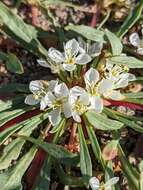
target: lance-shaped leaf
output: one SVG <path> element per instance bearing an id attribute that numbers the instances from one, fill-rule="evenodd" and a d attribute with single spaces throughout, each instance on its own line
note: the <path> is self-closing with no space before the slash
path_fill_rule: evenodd
<path id="1" fill-rule="evenodd" d="M 80 167 L 84 182 L 88 184 L 89 180 L 92 175 L 92 164 L 90 156 L 86 142 L 82 129 L 81 124 L 80 126 L 79 124 L 78 129 L 80 144 Z"/>
<path id="2" fill-rule="evenodd" d="M 127 178 L 129 187 L 134 190 L 138 190 L 139 188 L 139 174 L 135 168 L 133 168 L 133 167 L 129 162 L 126 157 L 120 145 L 118 143 L 118 152 L 119 158 L 121 162 L 122 169 L 124 173 Z"/>
<path id="3" fill-rule="evenodd" d="M 120 55 L 122 53 L 123 47 L 123 46 L 120 39 L 113 33 L 106 29 L 105 32 L 106 35 L 110 43 L 112 48 L 112 52 L 113 56 Z"/>
<path id="4" fill-rule="evenodd" d="M 18 162 L 14 167 L 9 170 L 5 172 L 0 174 L 0 178 L 1 190 L 22 190 L 22 187 L 21 180 L 25 172 L 29 166 L 34 157 L 37 150 L 35 147 L 32 147 L 28 153 L 18 161 Z"/>
<path id="5" fill-rule="evenodd" d="M 87 39 L 90 40 L 99 42 L 103 42 L 104 40 L 104 32 L 100 31 L 88 26 L 82 25 L 70 25 L 65 28 L 72 31 L 73 31 L 81 35 Z"/>
<path id="6" fill-rule="evenodd" d="M 41 44 L 37 38 L 37 30 L 32 26 L 28 24 L 24 23 L 24 22 L 21 17 L 20 17 L 13 12 L 6 6 L 1 2 L 0 3 L 0 19 L 2 23 L 4 32 L 15 40 L 19 42 L 20 42 L 20 44 L 33 53 L 40 56 L 47 57 L 47 51 Z"/>
<path id="7" fill-rule="evenodd" d="M 140 60 L 134 57 L 122 55 L 121 56 L 117 56 L 109 58 L 109 61 L 114 64 L 120 65 L 124 65 L 130 68 L 143 68 L 143 61 Z"/>
<path id="8" fill-rule="evenodd" d="M 143 98 L 143 92 L 138 92 L 136 93 L 126 93 L 123 95 L 127 98 L 133 98 L 134 99 L 139 98 Z"/>
<path id="9" fill-rule="evenodd" d="M 122 128 L 124 124 L 120 122 L 113 120 L 110 119 L 104 116 L 93 111 L 89 111 L 85 113 L 85 116 L 89 123 L 97 129 L 104 130 L 116 130 Z"/>
<path id="10" fill-rule="evenodd" d="M 76 154 L 71 153 L 63 148 L 62 146 L 51 143 L 49 143 L 45 142 L 40 139 L 35 139 L 31 137 L 21 136 L 20 137 L 31 142 L 41 148 L 45 151 L 51 156 L 63 163 L 68 165 L 69 164 L 74 162 L 76 165 L 79 161 L 79 156 Z"/>
<path id="11" fill-rule="evenodd" d="M 26 141 L 20 138 L 15 138 L 17 139 L 14 139 L 11 143 L 6 146 L 0 156 L 0 170 L 8 168 L 11 163 L 13 160 L 17 160 L 17 159 L 19 156 L 21 152 L 21 150 L 25 142 Z M 38 118 L 40 117 L 35 117 L 32 122 L 31 120 L 27 125 L 23 126 L 23 127 L 18 133 L 18 135 L 24 135 L 29 136 L 36 127 L 37 129 L 38 125 L 43 121 Z"/>
<path id="12" fill-rule="evenodd" d="M 6 65 L 7 68 L 10 72 L 19 74 L 23 74 L 24 72 L 24 70 L 22 64 L 18 58 L 16 57 L 17 56 L 11 53 L 10 52 L 7 56 Z"/>

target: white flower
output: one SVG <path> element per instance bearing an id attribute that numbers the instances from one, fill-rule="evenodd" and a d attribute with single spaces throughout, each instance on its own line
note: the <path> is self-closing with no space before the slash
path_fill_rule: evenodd
<path id="1" fill-rule="evenodd" d="M 111 187 L 116 184 L 119 180 L 119 177 L 114 177 L 110 179 L 104 184 L 100 184 L 100 181 L 97 179 L 99 178 L 93 177 L 89 180 L 90 187 L 91 185 L 92 190 L 111 190 Z"/>
<path id="2" fill-rule="evenodd" d="M 103 47 L 103 43 L 99 42 L 92 43 L 92 44 L 87 42 L 87 43 L 80 37 L 78 37 L 79 47 L 80 45 L 80 51 L 83 53 L 87 53 L 88 54 L 93 58 L 99 56 L 101 53 L 101 51 Z"/>
<path id="3" fill-rule="evenodd" d="M 129 69 L 127 66 L 117 65 L 113 64 L 108 60 L 107 60 L 104 73 L 106 79 L 109 79 L 113 81 L 114 82 L 114 86 L 117 90 L 117 88 L 122 88 L 128 86 L 129 82 L 132 81 L 136 80 L 136 79 L 135 75 L 134 75 L 130 73 L 128 73 Z"/>
<path id="4" fill-rule="evenodd" d="M 88 93 L 82 88 L 78 86 L 73 87 L 71 90 L 70 88 L 70 93 L 69 102 L 71 106 L 71 112 L 72 112 L 71 114 L 73 118 L 76 122 L 81 122 L 81 120 L 80 116 L 88 110 L 90 104 L 89 97 Z"/>
<path id="5" fill-rule="evenodd" d="M 143 39 L 140 38 L 138 33 L 136 32 L 133 33 L 129 36 L 129 40 L 132 45 L 137 48 L 137 52 L 142 55 L 143 55 Z"/>
<path id="6" fill-rule="evenodd" d="M 25 103 L 29 105 L 35 105 L 40 103 L 40 110 L 44 110 L 47 107 L 46 94 L 48 91 L 53 91 L 54 88 L 57 83 L 57 81 L 56 80 L 52 80 L 48 82 L 49 81 L 38 80 L 34 80 L 36 81 L 31 81 L 29 85 L 29 88 L 32 93 L 33 94 L 28 95 L 25 99 Z"/>
<path id="7" fill-rule="evenodd" d="M 61 120 L 61 114 L 63 113 L 66 118 L 72 117 L 71 116 L 71 108 L 68 101 L 69 95 L 69 91 L 65 83 L 60 83 L 62 84 L 57 84 L 54 89 L 53 92 L 48 92 L 45 97 L 47 102 L 48 107 L 52 109 L 52 110 L 49 114 L 49 120 L 53 126 L 54 126 L 58 125 Z"/>
<path id="8" fill-rule="evenodd" d="M 53 74 L 58 73 L 62 70 L 63 70 L 63 68 L 61 64 L 57 64 L 56 62 L 50 62 L 49 64 L 49 61 L 46 61 L 42 59 L 38 59 L 37 62 L 38 62 L 40 66 L 47 68 L 50 68 L 52 73 L 55 73 Z"/>
<path id="9" fill-rule="evenodd" d="M 86 89 L 89 95 L 90 102 L 91 104 L 90 109 L 92 109 L 98 113 L 101 113 L 103 109 L 103 101 L 101 97 L 100 96 L 99 89 L 98 91 L 99 86 L 98 83 L 100 79 L 100 77 L 99 73 L 96 69 L 90 68 L 85 74 L 84 78 L 86 86 Z"/>
<path id="10" fill-rule="evenodd" d="M 116 85 L 112 80 L 108 79 L 102 79 L 102 81 L 100 83 L 99 87 L 99 91 L 104 97 L 108 99 L 109 98 L 115 100 L 120 100 L 124 99 L 124 97 L 121 93 L 120 90 L 115 90 L 117 89 L 116 86 Z"/>
<path id="11" fill-rule="evenodd" d="M 76 64 L 83 65 L 91 61 L 91 57 L 87 54 L 85 52 L 81 53 L 80 54 L 80 50 L 78 42 L 74 39 L 70 40 L 64 45 L 64 53 L 62 53 L 54 48 L 50 48 L 48 52 L 48 56 L 50 57 L 52 61 L 56 62 L 58 64 L 62 64 L 64 69 L 68 71 L 71 71 L 75 69 L 76 68 Z"/>

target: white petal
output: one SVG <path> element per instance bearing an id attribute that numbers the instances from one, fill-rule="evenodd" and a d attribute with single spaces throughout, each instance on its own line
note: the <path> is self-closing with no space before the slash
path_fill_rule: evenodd
<path id="1" fill-rule="evenodd" d="M 65 83 L 61 83 L 61 84 L 55 86 L 54 91 L 56 96 L 59 97 L 64 97 L 68 96 L 69 92 L 69 90 Z"/>
<path id="2" fill-rule="evenodd" d="M 45 97 L 46 101 L 47 101 L 47 105 L 50 107 L 52 107 L 54 102 L 56 99 L 56 98 L 53 94 L 52 92 L 48 92 Z"/>
<path id="3" fill-rule="evenodd" d="M 76 86 L 74 86 L 74 87 L 70 89 L 70 94 L 77 97 L 78 96 L 80 96 L 85 93 L 85 91 L 82 87 Z"/>
<path id="4" fill-rule="evenodd" d="M 93 43 L 92 45 L 89 45 L 89 49 L 88 50 L 89 55 L 91 55 L 93 57 L 99 56 L 101 53 L 102 47 L 103 49 L 103 44 L 98 42 L 95 42 L 97 43 Z"/>
<path id="5" fill-rule="evenodd" d="M 92 108 L 95 112 L 100 113 L 102 112 L 103 108 L 103 101 L 100 97 L 96 96 L 92 97 L 90 97 L 91 105 L 91 110 Z"/>
<path id="6" fill-rule="evenodd" d="M 102 94 L 107 92 L 111 90 L 113 85 L 113 82 L 112 81 L 107 79 L 103 79 L 100 84 L 99 88 L 99 92 Z"/>
<path id="7" fill-rule="evenodd" d="M 90 56 L 87 54 L 79 54 L 75 59 L 77 64 L 82 65 L 83 65 L 90 62 L 92 60 Z"/>
<path id="8" fill-rule="evenodd" d="M 134 74 L 128 73 L 128 80 L 131 81 L 135 81 L 136 80 L 136 76 Z"/>
<path id="9" fill-rule="evenodd" d="M 44 110 L 48 105 L 48 103 L 46 97 L 45 95 L 45 97 L 41 99 L 40 106 L 40 110 Z"/>
<path id="10" fill-rule="evenodd" d="M 49 66 L 48 62 L 44 61 L 46 60 L 38 59 L 37 61 L 41 67 L 42 66 L 48 68 L 50 68 L 50 64 Z"/>
<path id="11" fill-rule="evenodd" d="M 40 101 L 41 100 L 36 100 L 32 94 L 27 96 L 26 95 L 25 102 L 24 100 L 25 104 L 31 105 L 35 105 L 39 103 Z"/>
<path id="12" fill-rule="evenodd" d="M 31 92 L 35 93 L 42 89 L 43 88 L 43 84 L 42 81 L 38 80 L 34 80 L 36 81 L 31 81 L 29 85 L 29 88 Z"/>
<path id="13" fill-rule="evenodd" d="M 79 97 L 82 104 L 85 105 L 89 105 L 90 101 L 89 96 L 90 95 L 86 92 L 84 93 Z"/>
<path id="14" fill-rule="evenodd" d="M 48 55 L 54 62 L 59 63 L 66 61 L 65 60 L 65 59 L 62 53 L 54 48 L 50 48 L 48 51 Z"/>
<path id="15" fill-rule="evenodd" d="M 99 178 L 93 177 L 91 179 L 90 177 L 89 183 L 92 189 L 93 190 L 99 190 L 100 184 L 99 180 L 97 179 Z"/>
<path id="16" fill-rule="evenodd" d="M 134 32 L 136 33 L 132 33 L 129 37 L 129 40 L 132 45 L 136 47 L 138 47 L 138 46 L 140 43 L 140 39 L 138 33 Z"/>
<path id="17" fill-rule="evenodd" d="M 81 122 L 81 119 L 79 114 L 75 111 L 73 113 L 72 111 L 72 116 L 75 121 L 79 123 Z"/>
<path id="18" fill-rule="evenodd" d="M 70 51 L 70 54 L 72 57 L 77 55 L 79 51 L 79 46 L 78 42 L 74 39 L 73 39 L 71 40 L 70 40 L 66 43 L 64 48 L 65 50 L 65 54 L 69 55 L 68 54 Z"/>
<path id="19" fill-rule="evenodd" d="M 104 186 L 105 188 L 106 189 L 114 185 L 119 181 L 119 177 L 114 177 L 112 178 L 106 182 Z"/>
<path id="20" fill-rule="evenodd" d="M 117 91 L 113 90 L 112 91 L 109 96 L 112 100 L 121 100 L 125 98 L 120 92 L 121 91 Z"/>
<path id="21" fill-rule="evenodd" d="M 75 70 L 76 66 L 75 64 L 63 64 L 63 68 L 68 71 L 72 71 Z"/>
<path id="22" fill-rule="evenodd" d="M 85 73 L 84 80 L 85 78 L 85 83 L 89 86 L 93 85 L 91 84 L 96 84 L 99 79 L 99 72 L 95 69 L 91 68 Z"/>
<path id="23" fill-rule="evenodd" d="M 81 53 L 86 53 L 87 45 L 87 43 L 82 39 L 84 38 L 78 37 L 79 47 L 80 54 Z"/>
<path id="24" fill-rule="evenodd" d="M 66 118 L 68 118 L 72 116 L 72 114 L 71 105 L 68 103 L 67 103 L 63 105 L 63 111 Z"/>
<path id="25" fill-rule="evenodd" d="M 143 48 L 138 48 L 137 51 L 140 55 L 143 55 Z"/>
<path id="26" fill-rule="evenodd" d="M 53 80 L 49 81 L 48 85 L 48 89 L 49 91 L 53 91 L 55 87 L 58 83 L 58 81 L 56 80 Z"/>
<path id="27" fill-rule="evenodd" d="M 55 109 L 51 111 L 48 115 L 49 120 L 52 125 L 54 126 L 58 125 L 61 120 L 61 110 L 59 109 Z"/>

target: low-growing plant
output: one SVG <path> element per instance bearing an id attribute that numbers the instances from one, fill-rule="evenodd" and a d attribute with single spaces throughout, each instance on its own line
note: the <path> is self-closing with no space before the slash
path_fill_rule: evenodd
<path id="1" fill-rule="evenodd" d="M 50 39 L 54 34 L 42 31 L 26 23 L 16 14 L 6 6 L 0 2 L 0 20 L 2 33 L 12 38 L 37 57 L 37 63 L 44 67 L 49 72 L 48 68 L 50 68 L 54 79 L 49 81 L 43 79 L 31 81 L 29 85 L 21 84 L 10 84 L 0 87 L 0 93 L 7 93 L 12 92 L 15 96 L 5 101 L 1 99 L 0 106 L 0 143 L 1 147 L 0 164 L 0 180 L 1 190 L 19 190 L 24 188 L 23 181 L 26 181 L 27 189 L 42 190 L 48 190 L 52 180 L 57 180 L 57 176 L 60 183 L 64 186 L 83 188 L 98 190 L 108 189 L 117 190 L 124 189 L 120 183 L 125 175 L 129 189 L 134 190 L 143 189 L 142 176 L 142 167 L 137 168 L 130 163 L 126 154 L 121 133 L 123 129 L 128 128 L 138 133 L 143 133 L 142 123 L 143 119 L 135 114 L 136 110 L 143 110 L 143 92 L 131 93 L 127 93 L 126 88 L 134 82 L 139 82 L 143 79 L 133 74 L 134 69 L 139 69 L 143 68 L 143 61 L 129 54 L 125 54 L 122 43 L 120 38 L 107 29 L 96 29 L 83 25 L 69 25 L 65 27 L 64 31 L 57 28 L 61 44 L 56 49 L 51 47 L 47 50 L 39 40 L 44 34 Z M 4 61 L 8 70 L 20 74 L 24 72 L 23 66 L 18 58 L 13 53 L 8 53 L 0 52 L 0 59 Z M 133 34 L 130 38 L 133 45 L 139 49 L 141 40 L 133 37 Z M 124 34 L 130 26 L 130 21 L 124 25 L 124 31 L 119 30 L 118 35 L 120 36 Z M 128 110 L 122 113 L 117 110 L 117 106 L 122 106 Z M 40 8 L 45 10 L 44 3 L 47 1 L 40 1 Z M 101 136 L 107 134 L 108 138 L 104 143 Z M 55 34 L 54 39 L 57 38 Z"/>

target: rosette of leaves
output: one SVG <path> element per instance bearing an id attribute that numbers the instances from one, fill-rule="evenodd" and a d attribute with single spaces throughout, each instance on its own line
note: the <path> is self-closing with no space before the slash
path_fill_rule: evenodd
<path id="1" fill-rule="evenodd" d="M 117 175 L 117 173 L 114 167 L 115 163 L 115 156 L 121 167 L 121 172 L 119 172 L 119 176 L 123 175 L 127 178 L 127 182 L 130 189 L 137 190 L 142 187 L 142 180 L 140 183 L 140 171 L 130 163 L 121 145 L 122 141 L 120 135 L 122 128 L 130 128 L 137 133 L 143 133 L 142 122 L 142 118 L 136 116 L 130 116 L 125 113 L 121 113 L 113 109 L 113 106 L 123 105 L 135 110 L 143 110 L 143 93 L 125 93 L 123 88 L 124 100 L 111 100 L 108 96 L 104 100 L 104 106 L 100 113 L 86 110 L 81 115 L 81 120 L 76 121 L 71 117 L 66 118 L 62 113 L 60 121 L 56 126 L 52 126 L 49 118 L 49 114 L 52 108 L 47 107 L 44 111 L 40 110 L 38 104 L 29 106 L 24 103 L 24 99 L 30 92 L 28 86 L 24 84 L 8 84 L 10 85 L 0 87 L 0 93 L 13 93 L 14 97 L 5 101 L 1 100 L 0 105 L 0 143 L 1 147 L 0 164 L 0 178 L 1 190 L 23 189 L 24 180 L 29 189 L 44 190 L 50 189 L 50 185 L 53 178 L 53 171 L 55 172 L 62 186 L 85 188 L 89 188 L 89 180 L 94 176 L 99 177 L 98 173 L 103 176 L 101 181 L 107 181 Z M 77 65 L 76 70 L 72 71 L 58 70 L 56 76 L 61 83 L 64 82 L 70 89 L 75 85 L 83 86 L 84 75 L 88 68 L 99 70 L 101 75 L 107 60 L 114 65 L 118 65 L 122 68 L 140 69 L 143 68 L 143 62 L 131 55 L 125 55 L 123 51 L 123 46 L 119 38 L 107 29 L 102 31 L 83 25 L 68 25 L 65 31 L 65 38 L 63 42 L 67 41 L 69 36 L 75 37 L 80 36 L 91 43 L 99 43 L 104 44 L 99 55 L 91 54 L 92 59 L 85 65 Z M 34 54 L 49 67 L 54 64 L 52 59 L 49 56 L 48 50 L 41 44 L 38 38 L 41 35 L 39 30 L 30 25 L 26 24 L 21 18 L 10 10 L 2 3 L 0 3 L 0 19 L 2 23 L 2 30 L 10 37 L 18 42 L 28 50 Z M 6 54 L 1 53 L 1 58 L 6 62 L 7 66 L 12 72 L 16 71 L 20 73 L 22 65 L 18 62 L 16 57 L 12 55 L 13 59 Z M 104 145 L 100 139 L 100 134 L 110 133 L 110 141 Z M 111 187 L 120 190 L 122 188 L 119 184 Z M 46 34 L 50 39 L 50 34 Z M 82 47 L 82 52 L 86 50 Z M 15 165 L 12 161 L 16 161 Z"/>

